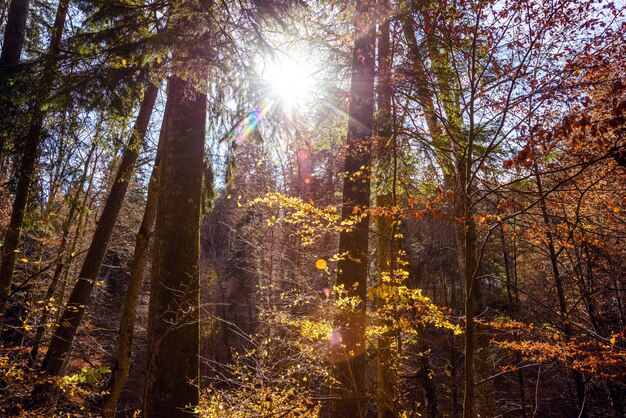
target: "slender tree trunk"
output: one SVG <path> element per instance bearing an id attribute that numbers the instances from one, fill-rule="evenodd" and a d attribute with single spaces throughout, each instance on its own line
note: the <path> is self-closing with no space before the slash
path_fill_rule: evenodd
<path id="1" fill-rule="evenodd" d="M 202 83 L 200 87 L 175 75 L 169 78 L 167 105 L 168 112 L 161 165 L 154 243 L 148 327 L 148 364 L 145 387 L 144 404 L 145 417 L 189 417 L 189 407 L 197 406 L 199 399 L 199 248 L 199 239 L 206 113 L 207 107 L 203 81 L 207 79 L 207 71 L 200 62 L 195 79 Z"/>
<path id="2" fill-rule="evenodd" d="M 554 238 L 551 227 L 550 218 L 544 192 L 542 181 L 537 164 L 534 165 L 535 176 L 539 197 L 539 204 L 546 229 L 548 250 L 555 286 L 556 287 L 560 318 L 565 335 L 570 339 L 573 335 L 571 325 L 569 321 L 569 315 L 563 281 L 560 271 L 558 261 L 558 254 L 554 242 Z M 580 412 L 579 416 L 583 418 L 587 416 L 587 411 L 585 407 L 585 391 L 583 377 L 580 372 L 572 369 L 572 375 L 575 385 Z"/>
<path id="3" fill-rule="evenodd" d="M 90 246 L 66 308 L 57 327 L 41 367 L 50 375 L 61 375 L 72 345 L 76 332 L 89 301 L 94 286 L 111 236 L 124 200 L 130 179 L 145 135 L 158 93 L 158 87 L 151 83 L 146 89 L 132 134 L 126 147 L 114 181 L 97 224 Z"/>
<path id="4" fill-rule="evenodd" d="M 37 357 L 41 341 L 45 333 L 48 320 L 51 312 L 50 308 L 54 302 L 54 296 L 57 290 L 58 284 L 66 265 L 65 261 L 73 257 L 66 252 L 68 247 L 71 227 L 79 210 L 79 200 L 86 182 L 91 159 L 95 151 L 98 141 L 94 141 L 86 159 L 84 168 L 77 186 L 76 191 L 70 202 L 70 210 L 62 227 L 62 233 L 61 242 L 58 251 L 58 263 L 55 269 L 53 276 L 46 293 L 44 300 L 46 304 L 39 321 L 39 326 L 36 332 L 30 355 L 31 364 L 35 364 Z"/>
<path id="5" fill-rule="evenodd" d="M 391 81 L 392 63 L 392 54 L 390 44 L 390 24 L 389 15 L 390 11 L 389 0 L 379 0 L 378 5 L 379 16 L 378 41 L 378 69 L 376 129 L 376 137 L 379 181 L 377 185 L 376 202 L 377 208 L 390 209 L 395 203 L 394 199 L 395 171 L 393 154 L 395 145 L 393 134 L 392 91 Z M 389 418 L 397 416 L 398 396 L 397 392 L 398 380 L 395 357 L 395 352 L 392 345 L 394 340 L 394 331 L 390 329 L 378 338 L 377 365 L 377 405 L 379 418 Z M 379 289 L 388 286 L 394 282 L 393 272 L 396 264 L 397 250 L 395 243 L 395 222 L 387 216 L 378 216 L 376 220 L 378 233 L 377 248 L 378 259 Z M 384 310 L 385 300 L 379 297 L 376 301 L 377 309 Z M 392 321 L 381 320 L 381 327 L 392 327 Z"/>
<path id="6" fill-rule="evenodd" d="M 410 12 L 405 4 L 403 8 L 401 17 L 402 29 L 406 39 L 409 57 L 411 61 L 411 70 L 414 78 L 417 96 L 417 100 L 423 111 L 425 121 L 432 139 L 434 150 L 442 169 L 444 176 L 444 185 L 451 190 L 454 186 L 454 168 L 451 156 L 450 147 L 442 126 L 433 101 L 433 92 L 430 86 L 430 81 L 425 69 L 425 59 L 416 38 L 414 30 L 415 22 Z"/>
<path id="7" fill-rule="evenodd" d="M 111 377 L 108 383 L 109 395 L 103 403 L 103 417 L 108 418 L 115 417 L 117 406 L 128 377 L 132 360 L 133 335 L 138 297 L 140 292 L 147 260 L 147 249 L 153 231 L 156 215 L 158 193 L 159 173 L 166 129 L 161 130 L 157 153 L 149 184 L 146 206 L 142 220 L 136 239 L 131 271 L 123 306 L 118 337 L 118 345 Z M 166 109 L 162 126 L 166 127 L 167 115 Z"/>
<path id="8" fill-rule="evenodd" d="M 83 240 L 83 228 L 86 226 L 88 214 L 93 206 L 96 198 L 91 194 L 94 186 L 94 179 L 100 155 L 96 153 L 89 178 L 84 196 L 80 205 L 80 209 L 77 221 L 72 236 L 71 243 L 67 251 L 68 255 L 64 266 L 62 270 L 62 274 L 60 279 L 56 298 L 59 306 L 65 306 L 64 300 L 69 277 L 72 272 L 73 263 L 76 258 L 76 253 Z M 58 309 L 52 324 L 58 324 L 63 310 Z"/>
<path id="9" fill-rule="evenodd" d="M 452 224 L 446 229 L 453 230 L 457 241 L 457 247 L 462 247 L 462 259 L 456 263 L 462 267 L 465 285 L 465 311 L 466 315 L 465 352 L 466 363 L 465 370 L 464 417 L 474 417 L 474 380 L 475 368 L 474 363 L 475 341 L 474 313 L 482 298 L 480 283 L 476 278 L 477 262 L 477 245 L 476 228 L 472 215 L 472 193 L 471 176 L 473 140 L 471 131 L 468 139 L 463 138 L 462 130 L 461 111 L 457 93 L 453 86 L 454 76 L 447 53 L 436 35 L 438 30 L 431 14 L 431 1 L 417 3 L 417 11 L 422 14 L 426 35 L 426 45 L 446 118 L 446 129 L 445 134 L 435 109 L 427 75 L 424 69 L 424 61 L 414 33 L 414 22 L 409 10 L 404 11 L 402 22 L 417 85 L 418 99 L 424 111 L 426 123 L 431 134 L 434 148 L 442 169 L 445 189 L 454 190 L 453 215 L 465 219 L 460 228 Z M 455 294 L 454 276 L 451 292 L 454 306 Z M 454 155 L 458 156 L 455 162 Z"/>
<path id="10" fill-rule="evenodd" d="M 335 316 L 335 326 L 336 340 L 341 340 L 341 344 L 337 344 L 333 347 L 334 375 L 340 385 L 331 407 L 334 417 L 364 417 L 366 413 L 366 310 L 368 251 L 368 236 L 369 218 L 364 217 L 349 231 L 341 231 L 339 241 L 339 254 L 348 253 L 338 264 L 337 285 L 343 287 L 348 297 L 357 297 L 360 301 L 356 307 L 343 309 Z M 345 168 L 346 175 L 344 179 L 343 192 L 342 217 L 346 219 L 353 215 L 356 208 L 368 208 L 370 201 L 371 138 L 373 131 L 375 46 L 375 0 L 356 0 L 355 37 L 352 60 L 352 76 L 348 116 L 349 120 L 348 126 Z"/>
<path id="11" fill-rule="evenodd" d="M 4 239 L 0 269 L 0 300 L 5 301 L 8 295 L 10 291 L 22 228 L 31 184 L 33 179 L 45 113 L 42 109 L 41 102 L 47 99 L 51 90 L 56 71 L 56 65 L 55 61 L 59 54 L 62 35 L 64 29 L 69 0 L 60 0 L 57 10 L 48 51 L 48 60 L 43 72 L 36 101 L 31 108 L 31 119 L 28 133 L 23 142 L 23 152 L 19 169 L 17 187 L 10 221 Z M 0 305 L 0 331 L 3 327 L 4 319 L 5 302 Z"/>
<path id="12" fill-rule="evenodd" d="M 464 418 L 474 418 L 475 414 L 474 397 L 475 388 L 474 384 L 475 376 L 474 360 L 475 346 L 475 337 L 474 332 L 475 328 L 474 319 L 476 304 L 475 292 L 476 290 L 475 284 L 476 256 L 476 246 L 475 237 L 476 229 L 473 220 L 468 218 L 472 216 L 471 211 L 467 210 L 466 215 L 467 218 L 465 223 L 464 266 L 464 270 L 466 290 L 465 305 L 465 386 L 463 414 Z"/>
<path id="13" fill-rule="evenodd" d="M 62 270 L 62 276 L 59 282 L 59 287 L 56 298 L 59 302 L 59 306 L 64 306 L 65 293 L 68 282 L 68 278 L 72 272 L 72 266 L 75 259 L 76 251 L 81 245 L 83 237 L 83 228 L 86 226 L 88 213 L 90 212 L 95 200 L 95 196 L 91 196 L 94 185 L 94 178 L 100 155 L 96 153 L 87 185 L 80 207 L 79 215 L 76 223 L 69 248 L 67 252 L 69 255 Z M 55 324 L 59 323 L 60 317 L 63 312 L 62 309 L 58 309 L 55 318 L 52 322 Z"/>
<path id="14" fill-rule="evenodd" d="M 507 291 L 510 306 L 512 310 L 513 318 L 518 313 L 519 307 L 513 295 L 513 291 L 517 292 L 517 288 L 514 288 L 513 282 L 508 248 L 506 244 L 505 233 L 502 223 L 500 226 L 500 235 L 506 279 Z M 520 407 L 523 418 L 527 418 L 526 407 L 525 381 L 524 376 L 523 369 L 518 369 L 517 374 L 520 399 Z M 518 363 L 521 362 L 521 357 L 518 352 L 515 355 L 515 359 Z M 515 252 L 513 255 L 513 263 L 517 263 Z"/>
<path id="15" fill-rule="evenodd" d="M 475 337 L 474 332 L 476 328 L 474 321 L 475 312 L 481 303 L 481 291 L 479 281 L 477 277 L 478 264 L 477 245 L 477 230 L 474 218 L 473 185 L 472 180 L 475 137 L 475 114 L 474 110 L 475 102 L 475 56 L 472 55 L 470 70 L 470 92 L 468 113 L 469 127 L 466 140 L 462 142 L 460 134 L 457 138 L 459 145 L 464 146 L 462 156 L 458 159 L 459 187 L 461 193 L 463 221 L 463 232 L 464 244 L 463 248 L 465 285 L 466 286 L 465 305 L 465 389 L 463 409 L 463 418 L 474 418 L 476 414 L 476 407 L 474 395 L 475 391 Z M 447 112 L 452 120 L 456 119 L 455 115 L 461 116 L 459 111 L 455 108 Z M 454 103 L 446 104 L 446 102 L 454 102 L 451 98 L 455 95 L 450 90 L 447 100 L 444 100 L 444 106 L 454 106 Z M 442 75 L 441 79 L 449 82 L 448 78 Z M 446 64 L 446 69 L 450 66 Z"/>
<path id="16" fill-rule="evenodd" d="M 56 201 L 57 195 L 63 186 L 63 179 L 69 159 L 66 154 L 66 141 L 67 133 L 71 128 L 71 124 L 68 120 L 68 109 L 65 109 L 60 124 L 61 125 L 58 142 L 58 147 L 55 151 L 56 155 L 50 175 L 50 182 L 47 195 L 47 203 L 44 210 L 42 208 L 44 222 L 48 222 L 51 212 L 58 212 L 58 206 Z"/>

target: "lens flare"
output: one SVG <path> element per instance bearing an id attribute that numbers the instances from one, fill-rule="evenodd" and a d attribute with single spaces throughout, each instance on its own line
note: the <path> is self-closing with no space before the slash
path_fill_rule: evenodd
<path id="1" fill-rule="evenodd" d="M 342 335 L 340 330 L 339 328 L 335 328 L 332 333 L 330 337 L 329 342 L 330 346 L 335 348 L 340 346 L 340 345 L 343 341 Z"/>
<path id="2" fill-rule="evenodd" d="M 250 135 L 273 106 L 273 101 L 267 100 L 261 105 L 256 108 L 235 125 L 235 127 L 228 133 L 228 139 L 238 144 L 244 142 L 246 138 L 250 136 Z"/>

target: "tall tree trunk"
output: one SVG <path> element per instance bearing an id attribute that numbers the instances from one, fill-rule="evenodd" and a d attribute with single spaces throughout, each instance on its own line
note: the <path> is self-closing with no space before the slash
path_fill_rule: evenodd
<path id="1" fill-rule="evenodd" d="M 339 241 L 339 253 L 348 255 L 339 261 L 336 284 L 343 287 L 348 297 L 355 297 L 360 300 L 357 307 L 340 309 L 335 318 L 335 333 L 342 344 L 336 344 L 333 349 L 334 375 L 338 382 L 337 397 L 331 405 L 334 417 L 364 417 L 366 413 L 366 341 L 365 337 L 368 253 L 368 236 L 369 218 L 365 217 L 355 224 L 351 231 L 341 231 Z M 355 36 L 352 60 L 352 72 L 345 167 L 346 175 L 344 179 L 343 192 L 342 217 L 346 219 L 353 215 L 356 208 L 365 208 L 369 206 L 370 200 L 371 139 L 373 131 L 374 80 L 375 54 L 375 0 L 356 0 Z"/>
<path id="2" fill-rule="evenodd" d="M 173 74 L 169 80 L 167 104 L 168 116 L 165 128 L 155 229 L 148 327 L 148 364 L 145 387 L 144 404 L 145 417 L 167 416 L 172 418 L 189 416 L 189 410 L 184 409 L 197 405 L 199 398 L 199 288 L 199 236 L 201 205 L 205 129 L 207 104 L 204 89 Z M 196 79 L 201 82 L 207 78 L 207 69 L 200 69 Z"/>
<path id="3" fill-rule="evenodd" d="M 391 77 L 392 69 L 392 53 L 390 45 L 390 9 L 389 0 L 378 0 L 379 26 L 377 34 L 378 50 L 377 60 L 378 62 L 376 128 L 378 175 L 379 180 L 377 185 L 376 202 L 377 208 L 390 209 L 395 203 L 395 138 L 393 134 L 392 95 Z M 397 416 L 398 395 L 397 390 L 398 383 L 396 354 L 393 349 L 394 331 L 390 329 L 378 338 L 377 363 L 377 405 L 379 418 L 389 418 Z M 394 221 L 385 215 L 376 218 L 378 236 L 377 243 L 379 288 L 394 282 L 394 272 L 397 254 Z M 380 296 L 376 301 L 377 309 L 384 310 L 385 300 Z M 392 327 L 392 321 L 381 320 L 381 327 Z"/>
<path id="4" fill-rule="evenodd" d="M 114 181 L 97 224 L 93 237 L 80 271 L 78 280 L 75 285 L 64 312 L 57 327 L 41 367 L 50 375 L 61 375 L 72 345 L 76 332 L 89 301 L 94 286 L 111 236 L 120 210 L 122 206 L 140 149 L 147 130 L 158 92 L 158 87 L 151 83 L 146 89 L 132 134 L 124 151 L 123 156 Z"/>
<path id="5" fill-rule="evenodd" d="M 27 136 L 23 140 L 22 148 L 23 152 L 19 169 L 17 187 L 10 221 L 4 239 L 0 269 L 0 300 L 4 302 L 0 306 L 0 331 L 3 327 L 4 321 L 5 301 L 10 291 L 22 228 L 31 184 L 33 179 L 45 113 L 42 109 L 42 102 L 48 98 L 55 75 L 56 61 L 60 51 L 60 46 L 69 4 L 69 0 L 60 0 L 57 10 L 48 51 L 48 56 L 38 91 L 37 99 L 31 108 L 31 118 Z"/>
<path id="6" fill-rule="evenodd" d="M 103 414 L 105 418 L 115 417 L 117 406 L 128 377 L 132 360 L 133 334 L 136 314 L 137 302 L 143 281 L 143 277 L 147 259 L 147 249 L 153 230 L 156 217 L 159 176 L 159 169 L 161 162 L 166 129 L 161 129 L 157 153 L 149 184 L 146 206 L 142 220 L 136 239 L 131 271 L 123 306 L 118 337 L 118 345 L 111 376 L 108 383 L 109 395 L 103 403 Z M 163 118 L 163 127 L 167 127 L 167 109 Z"/>

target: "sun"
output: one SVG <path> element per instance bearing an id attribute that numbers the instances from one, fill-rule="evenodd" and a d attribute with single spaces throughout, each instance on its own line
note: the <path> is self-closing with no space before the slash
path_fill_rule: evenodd
<path id="1" fill-rule="evenodd" d="M 263 81 L 267 84 L 268 94 L 271 99 L 285 105 L 295 106 L 311 100 L 314 84 L 313 73 L 307 65 L 306 61 L 289 56 L 281 56 L 267 61 L 262 69 L 261 74 Z"/>

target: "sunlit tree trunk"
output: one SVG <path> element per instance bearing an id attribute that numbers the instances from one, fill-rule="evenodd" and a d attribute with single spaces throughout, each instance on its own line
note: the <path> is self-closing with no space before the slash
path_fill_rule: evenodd
<path id="1" fill-rule="evenodd" d="M 337 286 L 343 287 L 348 297 L 355 297 L 360 300 L 356 307 L 343 309 L 335 316 L 335 341 L 342 341 L 333 348 L 334 376 L 340 384 L 331 406 L 334 417 L 365 417 L 366 359 L 366 319 L 365 304 L 367 292 L 368 240 L 369 218 L 365 217 L 355 224 L 351 231 L 341 231 L 339 241 L 339 254 L 348 253 L 338 264 Z M 370 202 L 370 188 L 371 140 L 373 128 L 375 46 L 375 0 L 357 0 L 356 5 L 355 24 L 355 36 L 352 60 L 352 69 L 347 140 L 343 192 L 342 217 L 345 219 L 353 215 L 355 208 L 367 208 Z"/>
<path id="2" fill-rule="evenodd" d="M 401 17 L 402 29 L 406 39 L 408 50 L 408 55 L 411 62 L 411 74 L 414 79 L 417 96 L 417 100 L 424 113 L 424 118 L 433 143 L 434 150 L 442 169 L 444 177 L 444 185 L 451 190 L 454 186 L 454 168 L 452 159 L 449 139 L 445 134 L 434 103 L 433 95 L 433 91 L 429 77 L 426 71 L 424 62 L 427 54 L 422 52 L 415 35 L 415 24 L 414 19 L 407 5 L 403 5 L 401 12 Z"/>
<path id="3" fill-rule="evenodd" d="M 158 92 L 158 87 L 151 83 L 146 89 L 132 134 L 124 151 L 122 159 L 98 222 L 90 245 L 80 271 L 78 280 L 75 285 L 68 301 L 67 306 L 58 324 L 42 365 L 43 369 L 50 375 L 59 375 L 63 373 L 64 365 L 70 352 L 76 332 L 89 301 L 110 239 L 126 194 L 127 189 L 147 130 Z"/>
<path id="4" fill-rule="evenodd" d="M 120 322 L 117 351 L 112 370 L 112 374 L 108 383 L 109 395 L 103 403 L 103 417 L 112 417 L 116 416 L 116 408 L 128 377 L 132 360 L 133 334 L 136 314 L 137 302 L 143 281 L 143 277 L 147 260 L 147 254 L 148 246 L 153 230 L 156 214 L 159 177 L 159 170 L 166 129 L 162 129 L 159 142 L 157 153 L 148 188 L 147 202 L 141 224 L 136 239 L 131 270 Z M 163 119 L 163 127 L 166 127 L 167 119 L 167 110 Z"/>
<path id="5" fill-rule="evenodd" d="M 47 60 L 39 87 L 37 97 L 30 110 L 30 122 L 27 135 L 23 139 L 21 145 L 22 154 L 18 174 L 18 181 L 10 221 L 5 234 L 0 269 L 0 324 L 0 331 L 3 327 L 4 319 L 5 301 L 10 292 L 21 233 L 25 215 L 29 192 L 33 179 L 38 152 L 41 141 L 43 124 L 45 113 L 42 107 L 42 102 L 48 98 L 56 72 L 56 65 L 55 61 L 60 52 L 60 46 L 69 4 L 69 0 L 60 0 L 58 6 L 48 49 Z"/>
<path id="6" fill-rule="evenodd" d="M 376 199 L 377 208 L 390 209 L 395 203 L 395 138 L 393 134 L 392 95 L 391 75 L 392 71 L 392 54 L 390 44 L 390 8 L 388 0 L 379 0 L 378 5 L 379 25 L 377 35 L 378 62 L 377 87 L 376 133 L 378 176 Z M 377 396 L 378 418 L 395 417 L 398 404 L 398 383 L 396 353 L 393 348 L 394 330 L 389 330 L 378 338 L 377 363 Z M 394 220 L 387 216 L 377 216 L 376 221 L 378 235 L 377 244 L 379 288 L 392 283 L 396 264 L 397 250 L 395 234 L 396 229 Z M 377 309 L 384 310 L 385 300 L 379 297 L 376 301 Z M 391 321 L 381 320 L 381 326 L 389 328 L 393 325 Z"/>

